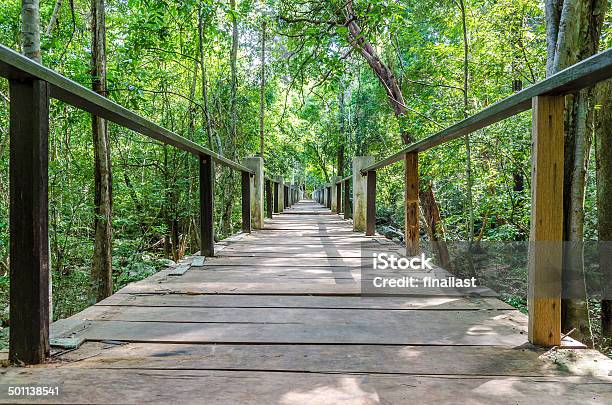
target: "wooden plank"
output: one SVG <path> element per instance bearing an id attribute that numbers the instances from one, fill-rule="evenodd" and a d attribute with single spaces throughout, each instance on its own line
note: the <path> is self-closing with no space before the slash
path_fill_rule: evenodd
<path id="1" fill-rule="evenodd" d="M 241 205 L 242 227 L 242 232 L 247 233 L 251 233 L 251 175 L 247 172 L 241 172 Z"/>
<path id="2" fill-rule="evenodd" d="M 201 255 L 210 257 L 214 256 L 214 220 L 213 216 L 214 208 L 214 167 L 212 159 L 206 156 L 200 157 L 200 168 L 199 172 L 200 182 L 200 223 L 201 245 Z"/>
<path id="3" fill-rule="evenodd" d="M 544 350 L 533 348 L 512 348 L 481 346 L 387 346 L 353 345 L 349 346 L 333 345 L 233 345 L 224 344 L 208 345 L 143 343 L 131 343 L 111 346 L 98 342 L 87 342 L 79 349 L 62 356 L 63 368 L 102 368 L 123 369 L 136 367 L 140 369 L 240 370 L 276 371 L 320 373 L 365 373 L 449 375 L 530 376 L 554 376 L 567 377 L 569 372 L 575 375 L 590 376 L 612 381 L 605 371 L 612 368 L 612 361 L 594 350 L 560 351 L 554 354 L 555 362 L 547 361 Z"/>
<path id="4" fill-rule="evenodd" d="M 542 96 L 533 98 L 532 137 L 532 190 L 530 243 L 528 267 L 529 271 L 529 288 L 528 297 L 530 318 L 529 319 L 529 339 L 532 343 L 545 346 L 554 346 L 559 345 L 561 333 L 561 288 L 562 266 L 563 210 L 564 111 L 564 96 Z"/>
<path id="5" fill-rule="evenodd" d="M 42 363 L 49 353 L 49 253 L 48 230 L 48 145 L 49 123 L 49 101 L 47 84 L 39 80 L 11 80 L 9 84 L 10 96 L 10 163 L 9 167 L 10 187 L 10 331 L 9 358 L 13 361 L 19 361 L 30 364 Z"/>
<path id="6" fill-rule="evenodd" d="M 0 371 L 6 385 L 62 385 L 62 393 L 58 396 L 36 398 L 41 403 L 116 403 L 119 397 L 121 403 L 201 403 L 204 397 L 207 403 L 224 404 L 339 404 L 397 404 L 408 403 L 418 398 L 420 403 L 445 405 L 450 404 L 455 405 L 459 397 L 463 403 L 512 405 L 537 403 L 542 405 L 575 404 L 604 404 L 612 401 L 609 383 L 596 378 L 555 376 L 551 377 L 468 376 L 441 375 L 337 374 L 297 372 L 273 372 L 214 370 L 194 370 L 86 369 L 64 368 L 41 368 L 11 369 Z M 7 397 L 4 390 L 0 401 L 7 403 L 30 403 L 31 397 Z M 92 384 L 91 381 L 104 381 L 104 384 Z"/>
<path id="7" fill-rule="evenodd" d="M 365 232 L 366 236 L 371 236 L 375 235 L 376 231 L 376 171 L 368 171 L 367 174 L 366 212 L 366 228 Z"/>
<path id="8" fill-rule="evenodd" d="M 85 327 L 77 334 L 89 340 L 98 341 L 110 340 L 167 343 L 238 343 L 279 344 L 360 344 L 383 345 L 470 345 L 514 347 L 526 344 L 526 317 L 517 311 L 509 311 L 501 316 L 495 311 L 392 311 L 372 310 L 367 312 L 350 310 L 327 310 L 335 315 L 329 315 L 323 310 L 294 310 L 302 314 L 308 314 L 312 318 L 286 317 L 283 312 L 291 309 L 265 309 L 269 314 L 254 314 L 252 309 L 244 309 L 250 314 L 243 318 L 237 313 L 240 309 L 228 309 L 235 314 L 231 319 L 224 315 L 216 319 L 209 314 L 220 308 L 205 308 L 207 314 L 197 318 L 199 322 L 181 322 L 176 319 L 163 321 L 171 315 L 162 313 L 163 308 L 157 308 L 159 318 L 154 319 L 151 312 L 146 312 L 148 321 L 103 320 L 83 320 Z M 173 311 L 171 316 L 193 312 L 202 308 L 179 308 L 183 311 Z M 380 311 L 380 316 L 373 316 L 372 311 Z M 349 318 L 343 317 L 352 312 L 357 312 Z M 127 316 L 122 312 L 116 316 Z M 127 307 L 136 310 L 140 307 Z"/>
<path id="9" fill-rule="evenodd" d="M 114 305 L 123 306 L 164 307 L 194 307 L 259 308 L 316 308 L 369 310 L 374 309 L 401 310 L 407 309 L 416 310 L 422 309 L 437 310 L 510 310 L 514 308 L 496 298 L 446 297 L 383 297 L 317 296 L 283 296 L 231 295 L 191 295 L 169 294 L 147 294 L 143 295 L 133 294 L 116 294 L 95 305 L 110 306 Z"/>
<path id="10" fill-rule="evenodd" d="M 386 329 L 394 326 L 419 325 L 423 322 L 442 324 L 450 322 L 447 326 L 455 327 L 458 322 L 480 325 L 490 324 L 492 319 L 510 319 L 518 334 L 522 331 L 527 322 L 526 317 L 514 309 L 509 310 L 481 311 L 477 309 L 458 311 L 445 311 L 422 309 L 416 310 L 394 310 L 370 308 L 366 311 L 358 309 L 331 308 L 246 308 L 224 307 L 161 307 L 123 306 L 110 306 L 94 305 L 70 318 L 92 321 L 119 321 L 173 323 L 216 323 L 239 324 L 290 324 L 311 327 L 338 326 L 342 327 L 359 326 L 365 329 Z M 481 326 L 482 331 L 494 331 L 497 326 L 503 326 L 501 321 L 493 327 Z M 445 334 L 457 336 L 464 331 L 465 326 L 460 326 L 456 331 Z"/>
<path id="11" fill-rule="evenodd" d="M 415 256 L 420 254 L 420 250 L 419 241 L 420 237 L 419 222 L 419 184 L 418 161 L 418 154 L 414 152 L 405 154 L 405 228 L 404 226 L 406 249 L 406 254 L 410 256 Z"/>
<path id="12" fill-rule="evenodd" d="M 348 296 L 362 296 L 361 284 L 355 281 L 338 282 L 322 279 L 318 280 L 296 282 L 289 280 L 285 282 L 278 281 L 274 283 L 246 281 L 240 283 L 233 281 L 228 283 L 220 282 L 194 282 L 190 283 L 168 282 L 161 283 L 143 282 L 133 283 L 118 291 L 119 294 L 156 294 L 165 293 L 195 295 L 199 294 L 278 295 Z M 495 297 L 497 294 L 491 290 L 483 287 L 466 288 L 462 289 L 421 287 L 402 290 L 387 288 L 381 288 L 377 291 L 385 296 L 416 296 L 465 297 L 475 296 L 482 297 Z"/>
<path id="13" fill-rule="evenodd" d="M 181 276 L 185 274 L 189 269 L 190 268 L 190 264 L 182 264 L 175 267 L 172 271 L 167 274 L 170 276 Z"/>

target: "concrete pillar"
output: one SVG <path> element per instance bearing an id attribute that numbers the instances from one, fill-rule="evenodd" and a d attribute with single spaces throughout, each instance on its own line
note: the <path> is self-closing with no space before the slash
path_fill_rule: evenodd
<path id="1" fill-rule="evenodd" d="M 366 228 L 367 190 L 367 176 L 362 176 L 361 171 L 362 169 L 375 163 L 375 160 L 373 156 L 360 156 L 354 158 L 352 164 L 353 194 L 353 230 L 357 232 L 365 232 Z"/>
<path id="2" fill-rule="evenodd" d="M 282 176 L 276 176 L 276 180 L 279 184 L 278 188 L 278 192 L 275 198 L 277 198 L 278 204 L 278 210 L 281 214 L 284 210 L 284 180 Z"/>
<path id="3" fill-rule="evenodd" d="M 253 170 L 256 174 L 251 179 L 251 223 L 253 228 L 258 229 L 264 229 L 264 210 L 265 206 L 264 193 L 264 174 L 263 159 L 260 157 L 249 157 L 242 160 L 243 165 Z"/>
<path id="4" fill-rule="evenodd" d="M 330 194 L 331 202 L 331 209 L 332 213 L 338 213 L 340 207 L 337 206 L 337 187 L 336 182 L 340 181 L 342 179 L 338 176 L 335 176 L 331 178 L 331 196 Z"/>

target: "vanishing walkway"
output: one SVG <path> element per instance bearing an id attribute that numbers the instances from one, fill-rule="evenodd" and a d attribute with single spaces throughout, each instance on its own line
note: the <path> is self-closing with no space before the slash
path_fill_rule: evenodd
<path id="1" fill-rule="evenodd" d="M 217 256 L 201 262 L 201 258 L 189 257 L 176 267 L 130 285 L 104 301 L 76 315 L 51 325 L 52 338 L 86 339 L 77 350 L 57 351 L 48 364 L 23 368 L 16 367 L 0 369 L 0 383 L 61 385 L 61 396 L 47 399 L 54 403 L 258 403 L 262 404 L 379 403 L 484 403 L 508 404 L 612 403 L 611 361 L 595 351 L 583 349 L 543 351 L 527 344 L 525 316 L 493 297 L 461 296 L 360 297 L 360 260 L 380 248 L 398 251 L 400 247 L 380 236 L 368 237 L 352 232 L 351 224 L 312 201 L 302 201 L 266 223 L 266 229 L 235 237 L 217 244 Z M 0 397 L 0 401 L 17 402 L 15 398 Z"/>

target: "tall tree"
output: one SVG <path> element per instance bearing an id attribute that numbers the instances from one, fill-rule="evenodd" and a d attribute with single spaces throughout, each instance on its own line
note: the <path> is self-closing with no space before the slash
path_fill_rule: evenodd
<path id="1" fill-rule="evenodd" d="M 22 47 L 24 55 L 29 58 L 41 63 L 40 29 L 40 13 L 39 0 L 22 0 L 22 7 L 21 11 L 22 15 Z"/>
<path id="2" fill-rule="evenodd" d="M 612 106 L 610 102 L 612 98 L 612 79 L 596 85 L 595 99 L 596 109 L 595 126 L 597 189 L 598 237 L 600 244 L 600 271 L 603 277 L 603 283 L 601 307 L 601 327 L 603 335 L 612 337 L 612 197 L 612 152 Z"/>
<path id="3" fill-rule="evenodd" d="M 106 120 L 96 116 L 92 116 L 92 128 L 94 152 L 94 246 L 91 280 L 90 302 L 97 302 L 111 295 L 113 290 L 112 268 L 112 187 L 110 145 Z M 105 0 L 92 0 L 91 4 L 92 20 L 92 86 L 94 91 L 104 96 L 107 96 L 106 37 L 105 12 Z"/>
<path id="4" fill-rule="evenodd" d="M 564 187 L 564 240 L 569 242 L 564 255 L 563 275 L 562 330 L 566 333 L 573 330 L 572 337 L 592 346 L 592 335 L 590 326 L 584 274 L 583 252 L 584 226 L 584 202 L 587 167 L 592 131 L 589 127 L 589 116 L 592 112 L 593 103 L 592 90 L 585 89 L 572 96 L 566 96 L 565 128 Z M 547 56 L 547 75 L 551 75 L 596 53 L 599 45 L 601 29 L 608 5 L 608 0 L 547 0 L 545 6 L 546 10 Z"/>
<path id="5" fill-rule="evenodd" d="M 266 24 L 265 19 L 262 23 L 261 42 L 261 61 L 260 84 L 260 113 L 259 117 L 260 143 L 260 155 L 263 159 L 264 155 L 264 129 L 265 107 L 265 57 L 266 35 Z"/>

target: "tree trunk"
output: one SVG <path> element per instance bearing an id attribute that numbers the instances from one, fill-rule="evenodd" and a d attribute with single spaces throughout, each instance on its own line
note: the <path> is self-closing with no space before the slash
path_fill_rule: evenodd
<path id="1" fill-rule="evenodd" d="M 419 197 L 423 211 L 423 216 L 426 223 L 426 228 L 430 240 L 432 244 L 432 248 L 438 259 L 441 266 L 450 271 L 450 257 L 447 246 L 445 242 L 445 237 L 438 205 L 435 199 L 431 182 L 429 182 L 424 191 L 419 192 Z"/>
<path id="2" fill-rule="evenodd" d="M 206 130 L 208 142 L 208 147 L 213 151 L 213 135 L 210 117 L 207 90 L 206 66 L 203 45 L 203 14 L 201 1 L 198 5 L 198 33 L 199 41 L 198 41 L 200 61 L 202 94 L 204 109 L 203 126 Z M 221 154 L 220 148 L 217 148 L 217 152 Z"/>
<path id="3" fill-rule="evenodd" d="M 105 120 L 92 115 L 92 126 L 94 153 L 94 179 L 95 183 L 94 210 L 94 248 L 91 281 L 90 302 L 97 302 L 111 295 L 113 290 L 112 275 L 112 192 L 110 144 Z M 93 90 L 106 97 L 106 43 L 105 20 L 105 0 L 92 0 L 92 65 Z"/>
<path id="4" fill-rule="evenodd" d="M 338 138 L 337 161 L 337 176 L 344 177 L 344 173 L 345 147 L 344 148 L 345 140 L 345 109 L 344 90 L 341 85 L 340 91 L 338 96 L 339 114 L 339 131 Z"/>
<path id="5" fill-rule="evenodd" d="M 595 92 L 595 104 L 600 107 L 595 112 L 595 127 L 597 186 L 597 198 L 598 230 L 600 245 L 599 269 L 602 275 L 601 327 L 603 336 L 612 337 L 612 197 L 612 152 L 612 106 L 610 102 L 612 98 L 612 79 L 597 85 Z"/>
<path id="6" fill-rule="evenodd" d="M 232 25 L 232 40 L 230 56 L 231 82 L 230 107 L 230 137 L 231 149 L 235 151 L 237 139 L 237 92 L 237 57 L 239 36 L 238 33 L 238 25 L 236 15 L 237 12 L 236 7 L 236 0 L 230 0 L 231 17 Z"/>
<path id="7" fill-rule="evenodd" d="M 265 103 L 265 55 L 266 33 L 266 24 L 265 20 L 262 24 L 261 56 L 261 73 L 260 92 L 260 115 L 259 119 L 260 129 L 260 155 L 263 159 L 264 155 L 264 125 Z"/>
<path id="8" fill-rule="evenodd" d="M 62 4 L 62 0 L 57 0 L 54 7 L 52 14 L 46 29 L 45 32 L 46 35 L 50 35 L 58 19 Z"/>
<path id="9" fill-rule="evenodd" d="M 23 54 L 27 57 L 41 64 L 40 33 L 40 15 L 39 0 L 22 0 L 22 42 Z"/>
<path id="10" fill-rule="evenodd" d="M 583 254 L 584 219 L 584 197 L 591 130 L 587 125 L 592 106 L 592 91 L 584 89 L 575 95 L 566 97 L 565 130 L 564 184 L 564 240 L 569 242 L 564 254 L 562 309 L 562 332 L 575 331 L 570 335 L 588 345 L 592 344 L 584 271 Z M 547 75 L 551 75 L 592 55 L 597 51 L 603 21 L 608 5 L 607 0 L 547 0 L 546 5 L 547 43 Z"/>
<path id="11" fill-rule="evenodd" d="M 470 134 L 466 134 L 464 138 L 466 151 L 466 194 L 468 210 L 468 256 L 470 256 L 471 245 L 474 237 L 474 208 L 472 190 L 472 178 L 471 149 Z M 468 96 L 469 74 L 469 49 L 466 10 L 464 0 L 458 0 L 462 22 L 463 44 L 463 114 L 464 118 L 468 118 Z"/>

